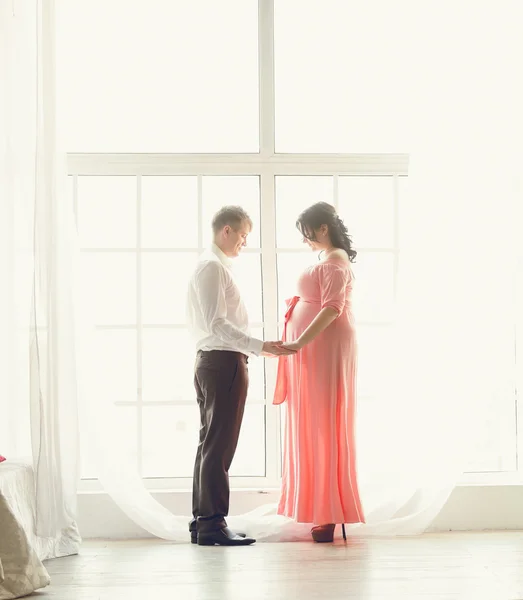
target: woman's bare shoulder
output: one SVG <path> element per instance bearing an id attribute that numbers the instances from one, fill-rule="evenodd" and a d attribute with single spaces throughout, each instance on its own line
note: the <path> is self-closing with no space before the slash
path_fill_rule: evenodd
<path id="1" fill-rule="evenodd" d="M 331 260 L 335 260 L 340 262 L 344 262 L 348 264 L 350 262 L 349 259 L 348 255 L 346 251 L 342 249 L 337 249 L 333 251 L 325 258 L 326 261 Z"/>

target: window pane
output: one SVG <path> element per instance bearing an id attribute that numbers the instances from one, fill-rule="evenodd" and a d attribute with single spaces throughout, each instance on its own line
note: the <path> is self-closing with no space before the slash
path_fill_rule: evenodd
<path id="1" fill-rule="evenodd" d="M 393 317 L 394 300 L 393 265 L 393 253 L 359 252 L 355 262 L 352 266 L 355 277 L 353 289 L 353 300 L 354 312 L 357 322 L 365 321 L 378 322 L 391 321 Z"/>
<path id="2" fill-rule="evenodd" d="M 95 352 L 92 356 L 93 372 L 96 376 L 97 393 L 106 398 L 108 403 L 137 401 L 137 389 L 136 330 L 106 330 L 97 330 L 95 334 Z"/>
<path id="3" fill-rule="evenodd" d="M 261 357 L 250 357 L 248 365 L 249 373 L 249 384 L 247 402 L 252 403 L 263 403 L 265 398 L 265 359 Z M 264 330 L 259 328 L 255 328 L 251 330 L 252 336 L 260 340 L 264 340 Z"/>
<path id="4" fill-rule="evenodd" d="M 354 243 L 355 248 L 393 248 L 394 242 L 394 190 L 392 177 L 344 177 L 339 177 L 339 213 L 346 225 Z"/>
<path id="5" fill-rule="evenodd" d="M 197 177 L 183 176 L 176 177 L 168 176 L 143 176 L 141 180 L 142 191 L 141 195 L 142 201 L 141 211 L 142 247 L 149 248 L 198 248 L 198 214 Z"/>
<path id="6" fill-rule="evenodd" d="M 392 329 L 386 326 L 360 326 L 356 329 L 358 348 L 358 373 L 357 378 L 358 396 L 372 397 L 384 392 L 383 386 L 386 385 L 392 375 L 393 361 L 391 361 L 394 351 L 392 335 Z"/>
<path id="7" fill-rule="evenodd" d="M 321 201 L 333 204 L 333 178 L 329 176 L 277 176 L 275 180 L 276 200 L 276 230 L 277 246 L 281 248 L 297 248 L 303 246 L 302 237 L 296 227 L 296 220 L 302 211 L 313 204 Z"/>
<path id="8" fill-rule="evenodd" d="M 283 320 L 286 310 L 285 300 L 297 294 L 297 281 L 302 272 L 309 266 L 316 263 L 318 260 L 316 253 L 310 252 L 285 253 L 277 255 L 278 285 L 278 317 L 280 321 Z"/>
<path id="9" fill-rule="evenodd" d="M 192 477 L 195 457 L 199 435 L 199 412 L 196 399 L 193 406 L 145 406 L 143 410 L 143 443 L 142 464 L 144 477 Z"/>
<path id="10" fill-rule="evenodd" d="M 208 246 L 212 240 L 212 232 L 211 225 L 214 214 L 225 205 L 238 205 L 245 209 L 253 222 L 253 229 L 248 238 L 247 247 L 260 248 L 260 185 L 258 176 L 207 176 L 202 178 L 203 212 L 203 220 L 202 224 L 204 245 Z"/>
<path id="11" fill-rule="evenodd" d="M 194 406 L 145 406 L 143 413 L 143 477 L 192 477 L 199 434 L 199 411 L 196 400 Z M 265 476 L 265 407 L 260 405 L 246 406 L 238 446 L 230 472 L 230 476 Z"/>
<path id="12" fill-rule="evenodd" d="M 128 402 L 135 402 L 137 398 L 137 373 L 136 330 L 97 330 L 94 334 L 92 351 L 88 352 L 90 360 L 86 367 L 89 371 L 85 374 L 90 378 L 90 390 L 97 395 L 97 403 L 110 405 L 111 403 Z M 136 409 L 132 407 L 122 407 L 117 407 L 119 422 L 114 428 L 114 436 L 119 446 L 123 446 L 130 462 L 136 463 L 137 455 L 136 420 Z M 92 432 L 85 430 L 91 424 L 89 420 L 80 420 L 81 464 L 81 477 L 86 478 L 95 478 L 97 474 L 97 469 L 91 457 L 89 442 Z"/>
<path id="13" fill-rule="evenodd" d="M 250 322 L 262 322 L 263 318 L 262 303 L 261 258 L 259 254 L 250 254 L 244 253 L 234 260 L 232 267 L 233 277 L 240 291 L 242 299 L 247 309 Z"/>
<path id="14" fill-rule="evenodd" d="M 137 466 L 137 413 L 135 407 L 118 406 L 117 411 L 118 424 L 114 428 L 114 443 L 118 445 L 118 451 L 120 455 L 125 457 L 129 467 L 131 469 Z M 81 479 L 96 479 L 98 476 L 98 470 L 89 441 L 92 432 L 82 431 L 84 426 L 80 421 L 80 431 Z"/>
<path id="15" fill-rule="evenodd" d="M 236 452 L 230 471 L 230 476 L 265 476 L 265 406 L 261 405 L 246 405 L 238 446 Z"/>
<path id="16" fill-rule="evenodd" d="M 134 324 L 136 320 L 136 256 L 134 252 L 116 252 L 112 253 L 98 252 L 83 252 L 81 258 L 82 276 L 79 281 L 84 288 L 84 294 L 89 300 L 89 304 L 92 308 L 94 323 L 98 325 L 115 325 Z"/>
<path id="17" fill-rule="evenodd" d="M 142 254 L 142 296 L 143 324 L 186 324 L 186 298 L 188 283 L 194 269 L 198 256 L 198 252 L 190 253 L 163 253 L 154 252 Z"/>
<path id="18" fill-rule="evenodd" d="M 144 402 L 156 401 L 196 401 L 196 397 L 193 382 L 194 364 L 196 355 L 193 342 L 186 330 L 155 329 L 151 330 L 146 329 L 142 333 L 143 348 L 142 353 L 142 393 Z"/>
<path id="19" fill-rule="evenodd" d="M 78 223 L 81 248 L 127 248 L 136 246 L 136 221 L 137 189 L 135 177 L 121 176 L 83 176 L 78 178 Z"/>
<path id="20" fill-rule="evenodd" d="M 408 20 L 396 7 L 396 3 L 347 0 L 324 0 L 320 3 L 297 0 L 275 0 L 275 81 L 276 103 L 276 152 L 405 152 L 403 125 L 405 119 L 402 96 L 405 92 L 398 80 L 403 66 L 396 52 L 403 27 L 408 26 Z"/>
<path id="21" fill-rule="evenodd" d="M 59 98 L 64 120 L 65 150 L 73 152 L 258 152 L 258 69 L 257 0 L 193 0 L 188 3 L 169 0 L 76 0 L 60 3 L 57 28 L 57 51 Z"/>
<path id="22" fill-rule="evenodd" d="M 142 355 L 142 395 L 144 402 L 184 402 L 191 401 L 196 398 L 193 383 L 193 377 L 196 354 L 193 341 L 186 330 L 155 329 L 151 330 L 145 329 L 142 333 L 143 346 Z M 264 401 L 265 393 L 265 382 L 264 359 L 259 357 L 252 357 L 249 361 L 249 379 L 248 402 L 260 403 Z M 264 339 L 263 329 L 256 328 L 251 331 L 252 335 L 259 339 Z"/>

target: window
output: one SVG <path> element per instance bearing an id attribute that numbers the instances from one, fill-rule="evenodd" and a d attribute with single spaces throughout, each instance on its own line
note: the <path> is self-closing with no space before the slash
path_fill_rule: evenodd
<path id="1" fill-rule="evenodd" d="M 60 99 L 64 121 L 64 144 L 69 152 L 200 152 L 258 152 L 258 9 L 256 0 L 227 0 L 221 3 L 210 0 L 110 0 L 60 0 L 58 14 L 58 60 L 63 76 Z"/>
<path id="2" fill-rule="evenodd" d="M 256 337 L 276 340 L 281 331 L 285 299 L 293 294 L 297 273 L 315 258 L 304 247 L 294 224 L 300 211 L 319 199 L 333 204 L 348 223 L 359 255 L 354 266 L 358 284 L 354 302 L 359 324 L 359 409 L 373 411 L 372 399 L 378 392 L 374 371 L 387 369 L 408 166 L 401 138 L 402 111 L 394 95 L 396 81 L 393 55 L 376 52 L 376 35 L 386 47 L 399 31 L 388 22 L 393 6 L 378 14 L 364 3 L 329 0 L 313 7 L 296 0 L 261 0 L 125 1 L 80 0 L 61 3 L 58 46 L 60 94 L 73 202 L 76 206 L 85 276 L 94 290 L 98 348 L 107 366 L 99 376 L 99 392 L 121 412 L 117 441 L 124 446 L 151 487 L 189 487 L 198 435 L 198 414 L 192 386 L 193 356 L 186 351 L 185 285 L 200 251 L 210 242 L 210 216 L 225 203 L 243 204 L 255 223 L 246 252 L 234 263 Z M 250 389 L 241 438 L 231 473 L 235 486 L 277 486 L 280 474 L 282 409 L 271 405 L 277 362 L 259 358 L 250 361 Z M 474 471 L 513 469 L 515 462 L 515 395 L 505 379 L 500 385 L 501 410 L 494 409 Z M 513 328 L 504 329 L 507 365 L 513 365 Z M 82 478 L 96 479 L 96 468 L 83 451 Z M 346 18 L 337 22 L 334 11 L 342 11 Z"/>
<path id="3" fill-rule="evenodd" d="M 193 353 L 186 351 L 192 345 L 185 327 L 185 292 L 188 280 L 203 245 L 208 245 L 211 215 L 232 197 L 248 210 L 257 225 L 251 236 L 254 247 L 238 263 L 238 280 L 245 283 L 243 294 L 251 317 L 254 335 L 263 338 L 261 258 L 259 227 L 260 185 L 259 176 L 76 176 L 74 182 L 84 273 L 88 280 L 86 288 L 97 291 L 93 296 L 97 335 L 96 351 L 106 357 L 101 361 L 107 368 L 98 374 L 97 393 L 121 407 L 122 421 L 119 435 L 145 478 L 188 478 L 192 475 L 194 441 L 198 436 L 199 416 L 192 383 Z M 265 477 L 265 385 L 264 362 L 254 360 L 250 370 L 251 382 L 242 433 L 232 474 L 250 477 Z M 84 462 L 82 475 L 89 477 L 97 475 L 95 467 Z"/>
<path id="4" fill-rule="evenodd" d="M 359 245 L 355 269 L 359 284 L 361 367 L 360 394 L 370 398 L 373 393 L 374 369 L 387 365 L 387 326 L 391 324 L 397 247 L 394 231 L 397 214 L 399 175 L 276 175 L 260 164 L 258 175 L 73 175 L 84 271 L 88 288 L 98 290 L 94 297 L 98 352 L 106 357 L 102 362 L 107 367 L 98 377 L 98 393 L 121 408 L 120 438 L 146 479 L 190 479 L 199 423 L 192 382 L 194 356 L 186 350 L 191 345 L 185 326 L 185 288 L 199 253 L 209 242 L 210 220 L 217 208 L 232 200 L 247 208 L 255 223 L 248 248 L 234 265 L 247 306 L 254 334 L 263 338 L 266 331 L 281 332 L 285 298 L 293 295 L 297 274 L 316 257 L 304 246 L 294 225 L 298 212 L 319 198 L 338 206 L 341 215 L 349 211 L 353 230 L 370 246 Z M 279 462 L 269 465 L 270 445 L 274 456 L 278 457 L 278 410 L 270 405 L 276 362 L 253 359 L 250 364 L 250 387 L 242 433 L 231 476 L 275 481 Z M 366 203 L 390 217 L 383 229 L 388 231 L 371 247 L 372 235 Z M 96 468 L 88 463 L 89 452 L 84 452 L 83 477 L 96 477 Z M 272 213 L 272 220 L 260 218 L 260 213 Z M 174 159 L 173 170 L 184 164 Z"/>
<path id="5" fill-rule="evenodd" d="M 296 0 L 275 0 L 274 8 L 276 152 L 352 152 L 363 153 L 406 152 L 403 122 L 405 116 L 401 101 L 402 88 L 398 78 L 398 59 L 395 52 L 401 39 L 403 19 L 398 18 L 398 6 L 394 3 L 345 0 L 322 0 L 321 4 Z"/>

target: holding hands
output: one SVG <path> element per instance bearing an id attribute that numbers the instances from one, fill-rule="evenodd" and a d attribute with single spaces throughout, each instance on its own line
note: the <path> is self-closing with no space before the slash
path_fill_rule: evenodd
<path id="1" fill-rule="evenodd" d="M 297 350 L 288 347 L 288 344 L 285 344 L 281 341 L 271 341 L 267 342 L 264 342 L 261 355 L 267 357 L 273 357 L 277 356 L 295 354 Z"/>
<path id="2" fill-rule="evenodd" d="M 291 342 L 276 341 L 272 342 L 264 342 L 261 356 L 272 357 L 284 355 L 289 355 L 294 354 L 300 350 L 304 345 L 299 339 L 295 341 Z"/>
<path id="3" fill-rule="evenodd" d="M 296 352 L 302 349 L 305 344 L 299 339 L 298 340 L 290 342 L 286 342 L 283 344 L 283 348 Z"/>

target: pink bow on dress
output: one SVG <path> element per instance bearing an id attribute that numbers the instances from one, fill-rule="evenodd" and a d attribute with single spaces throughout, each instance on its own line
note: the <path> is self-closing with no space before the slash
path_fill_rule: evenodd
<path id="1" fill-rule="evenodd" d="M 285 361 L 288 356 L 280 356 L 278 362 L 278 368 L 273 404 L 276 405 L 282 404 L 286 400 L 287 392 L 287 370 L 285 367 Z M 287 341 L 286 335 L 287 325 L 288 322 L 296 305 L 300 299 L 298 295 L 286 300 L 287 308 L 284 318 L 284 326 L 283 330 L 282 341 Z"/>

